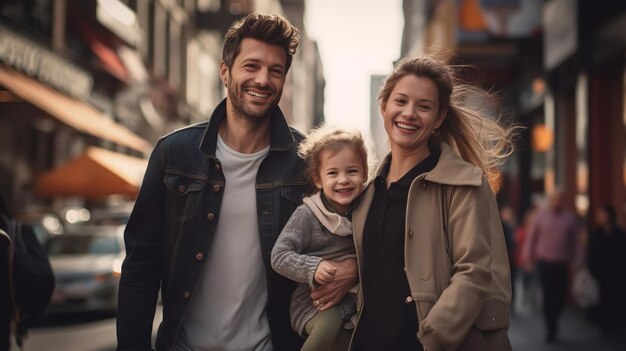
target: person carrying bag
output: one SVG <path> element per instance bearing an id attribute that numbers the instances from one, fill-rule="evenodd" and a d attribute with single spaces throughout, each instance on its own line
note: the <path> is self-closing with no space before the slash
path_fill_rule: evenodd
<path id="1" fill-rule="evenodd" d="M 22 224 L 9 217 L 3 207 L 0 216 L 0 278 L 2 283 L 0 319 L 2 317 L 0 334 L 2 341 L 0 351 L 10 350 L 10 333 L 14 334 L 16 344 L 22 349 L 28 329 L 44 311 L 49 303 L 55 286 L 55 280 L 46 250 L 38 240 L 31 226 Z"/>

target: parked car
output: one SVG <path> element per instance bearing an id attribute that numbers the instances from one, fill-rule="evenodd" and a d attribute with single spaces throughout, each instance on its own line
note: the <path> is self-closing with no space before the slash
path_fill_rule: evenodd
<path id="1" fill-rule="evenodd" d="M 130 217 L 134 204 L 134 202 L 130 202 L 121 204 L 98 208 L 91 209 L 91 217 L 88 223 L 97 224 L 106 224 L 110 225 L 125 224 L 127 223 Z"/>
<path id="2" fill-rule="evenodd" d="M 43 244 L 51 236 L 62 234 L 64 231 L 64 224 L 61 218 L 56 214 L 51 211 L 41 210 L 32 210 L 25 212 L 16 214 L 14 219 L 23 224 L 32 226 L 32 227 L 39 242 Z"/>
<path id="3" fill-rule="evenodd" d="M 117 308 L 117 294 L 122 263 L 125 256 L 123 233 L 125 225 L 77 225 L 66 228 L 65 234 L 53 236 L 45 243 L 56 280 L 56 287 L 46 314 L 57 314 L 99 311 L 115 312 Z"/>

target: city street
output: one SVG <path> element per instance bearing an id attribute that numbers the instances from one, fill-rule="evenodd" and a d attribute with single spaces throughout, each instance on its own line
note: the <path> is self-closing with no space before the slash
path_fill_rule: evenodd
<path id="1" fill-rule="evenodd" d="M 514 351 L 580 351 L 584 350 L 603 351 L 621 351 L 626 350 L 626 334 L 624 328 L 618 333 L 610 338 L 603 338 L 598 327 L 586 321 L 582 312 L 572 307 L 568 307 L 563 314 L 561 319 L 559 336 L 554 344 L 548 344 L 543 341 L 545 335 L 543 321 L 541 315 L 537 312 L 523 309 L 512 316 L 509 335 Z"/>
<path id="2" fill-rule="evenodd" d="M 87 315 L 85 316 L 78 316 L 49 319 L 42 321 L 40 325 L 30 330 L 28 339 L 25 344 L 25 350 L 34 351 L 115 351 L 116 345 L 115 318 L 110 316 L 94 315 Z M 153 328 L 155 336 L 158 324 L 162 318 L 161 309 L 157 308 Z"/>
<path id="3" fill-rule="evenodd" d="M 288 316 L 299 331 L 311 306 L 324 307 L 356 274 L 374 281 L 363 320 L 376 319 L 361 341 L 369 350 L 394 351 L 417 329 L 401 315 L 417 305 L 423 332 L 429 332 L 429 312 L 439 341 L 451 335 L 466 348 L 485 348 L 482 338 L 461 340 L 475 324 L 507 331 L 514 351 L 626 351 L 626 279 L 626 149 L 626 0 L 0 0 L 0 345 L 0 351 L 50 351 L 117 351 L 116 316 L 123 346 L 155 337 L 162 319 L 165 348 L 244 349 L 271 343 L 297 349 L 297 336 L 286 333 Z M 290 304 L 287 278 L 300 283 L 306 275 L 316 286 L 332 278 L 335 291 Z M 169 299 L 159 297 L 152 331 L 143 310 L 144 296 L 155 296 L 158 286 Z M 10 333 L 30 326 L 21 349 Z M 509 348 L 506 338 L 492 337 L 495 351 Z M 565 302 L 556 332 L 554 316 Z M 311 274 L 312 262 L 325 261 Z"/>
<path id="4" fill-rule="evenodd" d="M 522 308 L 512 317 L 509 334 L 514 351 L 576 351 L 580 350 L 609 351 L 621 351 L 626 350 L 626 329 L 611 338 L 602 338 L 597 327 L 586 322 L 581 312 L 570 306 L 565 312 L 561 321 L 561 330 L 559 338 L 555 344 L 546 344 L 543 340 L 544 334 L 542 320 L 537 312 Z M 53 351 L 114 351 L 116 346 L 115 333 L 115 318 L 94 319 L 92 320 L 68 320 L 58 321 L 61 325 L 44 324 L 32 330 L 25 349 L 36 351 L 42 350 Z M 154 327 L 156 331 L 157 322 L 162 317 L 158 309 Z"/>

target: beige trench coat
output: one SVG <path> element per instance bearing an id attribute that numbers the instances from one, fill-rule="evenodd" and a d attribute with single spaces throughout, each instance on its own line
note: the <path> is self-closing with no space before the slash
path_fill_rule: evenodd
<path id="1" fill-rule="evenodd" d="M 511 298 L 510 274 L 506 246 L 495 197 L 483 172 L 478 168 L 464 161 L 446 144 L 441 144 L 441 157 L 433 170 L 417 177 L 411 184 L 407 202 L 405 241 L 405 269 L 411 292 L 408 302 L 415 301 L 416 311 L 420 327 L 417 336 L 427 351 L 448 350 L 490 350 L 505 351 L 511 349 L 507 333 Z M 363 231 L 366 218 L 374 193 L 374 186 L 369 186 L 353 216 L 354 239 L 359 263 L 363 259 Z M 359 290 L 358 299 L 359 318 L 365 296 Z M 359 277 L 362 282 L 363 276 L 359 264 Z"/>

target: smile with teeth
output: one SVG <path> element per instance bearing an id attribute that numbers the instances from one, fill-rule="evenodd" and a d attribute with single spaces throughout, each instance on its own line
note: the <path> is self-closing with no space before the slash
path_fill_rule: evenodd
<path id="1" fill-rule="evenodd" d="M 255 97 L 262 98 L 266 98 L 270 96 L 270 94 L 268 93 L 264 93 L 256 91 L 250 90 L 246 90 L 246 93 Z"/>
<path id="2" fill-rule="evenodd" d="M 418 127 L 408 124 L 407 124 L 400 122 L 396 122 L 395 124 L 398 128 L 408 130 L 414 131 L 418 130 Z"/>
<path id="3" fill-rule="evenodd" d="M 342 193 L 349 193 L 353 190 L 351 189 L 336 189 L 335 192 Z"/>

